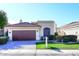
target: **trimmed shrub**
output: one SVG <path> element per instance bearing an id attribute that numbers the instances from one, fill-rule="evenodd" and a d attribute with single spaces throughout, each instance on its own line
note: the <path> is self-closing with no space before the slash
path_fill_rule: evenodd
<path id="1" fill-rule="evenodd" d="M 62 42 L 63 39 L 62 36 L 57 36 L 56 38 L 57 42 Z"/>
<path id="2" fill-rule="evenodd" d="M 8 41 L 8 37 L 6 36 L 1 36 L 0 39 L 0 44 L 6 44 Z"/>
<path id="3" fill-rule="evenodd" d="M 77 40 L 77 36 L 75 35 L 66 35 L 64 36 L 63 37 L 63 42 L 76 42 Z"/>
<path id="4" fill-rule="evenodd" d="M 41 40 L 44 40 L 44 37 L 42 35 Z"/>
<path id="5" fill-rule="evenodd" d="M 54 32 L 56 33 L 53 35 L 58 36 L 58 32 Z"/>
<path id="6" fill-rule="evenodd" d="M 56 39 L 55 35 L 49 35 L 48 38 L 48 40 L 56 40 Z"/>

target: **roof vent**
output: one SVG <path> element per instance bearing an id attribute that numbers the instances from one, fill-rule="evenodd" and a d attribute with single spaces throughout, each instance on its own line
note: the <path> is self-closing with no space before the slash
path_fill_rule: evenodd
<path id="1" fill-rule="evenodd" d="M 22 19 L 20 19 L 20 23 L 22 23 Z"/>

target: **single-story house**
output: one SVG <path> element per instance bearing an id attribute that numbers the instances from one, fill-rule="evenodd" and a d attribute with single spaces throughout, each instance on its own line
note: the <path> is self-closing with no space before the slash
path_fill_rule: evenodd
<path id="1" fill-rule="evenodd" d="M 41 36 L 53 35 L 56 31 L 56 25 L 54 21 L 39 21 L 30 23 L 26 22 L 22 22 L 22 20 L 20 23 L 7 25 L 4 29 L 4 32 L 7 32 L 8 30 L 8 35 L 10 40 L 18 41 L 19 40 L 40 40 Z"/>
<path id="2" fill-rule="evenodd" d="M 60 35 L 77 35 L 78 42 L 79 40 L 79 21 L 74 21 L 76 22 L 72 22 L 63 26 L 58 28 L 57 30 Z"/>

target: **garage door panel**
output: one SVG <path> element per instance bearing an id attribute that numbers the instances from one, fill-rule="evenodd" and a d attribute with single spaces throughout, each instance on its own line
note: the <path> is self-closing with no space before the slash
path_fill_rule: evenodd
<path id="1" fill-rule="evenodd" d="M 35 30 L 19 30 L 21 31 L 17 30 L 19 31 L 13 31 L 13 40 L 35 40 L 36 38 L 36 34 Z"/>

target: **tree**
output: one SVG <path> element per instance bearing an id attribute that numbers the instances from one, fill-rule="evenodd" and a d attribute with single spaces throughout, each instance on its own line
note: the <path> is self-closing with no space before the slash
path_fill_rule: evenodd
<path id="1" fill-rule="evenodd" d="M 0 12 L 0 28 L 3 29 L 8 23 L 7 17 L 6 13 L 2 10 Z"/>
<path id="2" fill-rule="evenodd" d="M 57 41 L 58 37 L 57 39 L 58 36 L 58 32 L 55 32 L 55 33 L 54 35 Z"/>
<path id="3" fill-rule="evenodd" d="M 53 35 L 58 36 L 58 32 L 54 32 L 56 33 Z"/>

